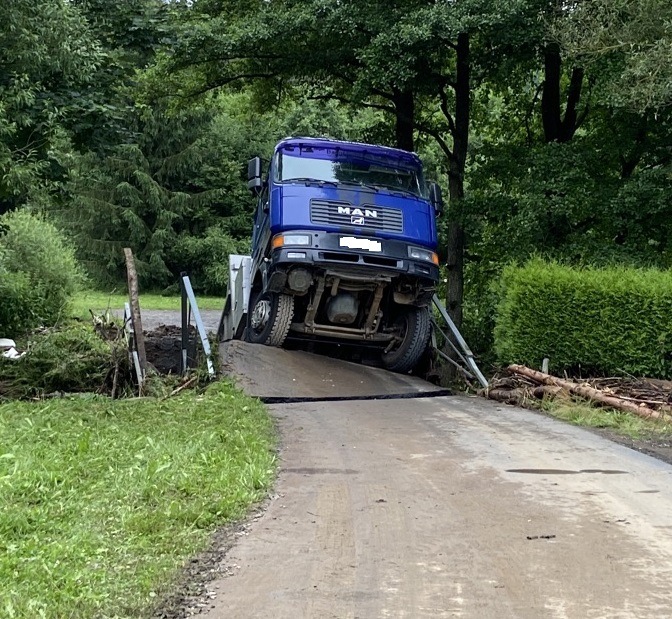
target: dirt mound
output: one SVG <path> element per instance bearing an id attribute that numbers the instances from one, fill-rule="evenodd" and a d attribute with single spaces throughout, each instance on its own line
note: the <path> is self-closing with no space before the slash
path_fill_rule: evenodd
<path id="1" fill-rule="evenodd" d="M 180 372 L 181 366 L 182 332 L 180 327 L 172 325 L 161 325 L 155 329 L 144 332 L 147 359 L 156 369 L 160 374 L 176 374 Z M 192 325 L 189 335 L 189 345 L 187 349 L 188 364 L 192 368 L 196 363 L 196 330 Z"/>

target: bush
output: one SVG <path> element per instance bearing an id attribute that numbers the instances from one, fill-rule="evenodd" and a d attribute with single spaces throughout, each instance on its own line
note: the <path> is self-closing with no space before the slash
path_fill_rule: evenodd
<path id="1" fill-rule="evenodd" d="M 519 363 L 538 367 L 544 357 L 549 357 L 553 372 L 584 372 L 600 374 L 628 374 L 667 378 L 672 377 L 672 273 L 649 269 L 618 268 L 577 270 L 554 263 L 549 264 L 537 259 L 522 267 L 511 266 L 505 269 L 498 285 L 500 300 L 497 310 L 495 332 L 495 350 L 502 363 Z"/>
<path id="2" fill-rule="evenodd" d="M 10 336 L 41 324 L 53 325 L 62 314 L 70 297 L 81 285 L 83 278 L 72 249 L 66 243 L 62 234 L 51 224 L 42 218 L 34 215 L 25 210 L 8 213 L 0 217 L 0 291 L 0 331 L 2 335 Z"/>
<path id="3" fill-rule="evenodd" d="M 201 237 L 190 236 L 185 234 L 179 237 L 171 257 L 171 263 L 175 264 L 176 270 L 188 272 L 196 291 L 207 294 L 216 295 L 223 295 L 228 284 L 229 274 L 229 254 L 249 253 L 249 241 L 237 241 L 229 235 L 227 231 L 218 226 L 211 226 L 206 232 L 205 236 Z"/>
<path id="4" fill-rule="evenodd" d="M 4 270 L 0 263 L 0 337 L 10 336 L 24 332 L 36 323 L 35 314 L 35 309 L 38 299 L 31 286 L 29 277 L 23 273 L 15 273 Z"/>

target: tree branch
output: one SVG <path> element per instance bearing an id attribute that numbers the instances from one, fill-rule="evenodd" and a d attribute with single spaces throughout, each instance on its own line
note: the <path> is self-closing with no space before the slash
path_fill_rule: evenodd
<path id="1" fill-rule="evenodd" d="M 310 95 L 307 99 L 314 100 L 335 100 L 348 105 L 353 104 L 354 101 L 345 97 L 334 95 L 324 94 L 326 95 Z M 395 114 L 395 107 L 367 102 L 357 102 L 358 105 L 370 108 L 378 109 Z"/>
<path id="2" fill-rule="evenodd" d="M 439 131 L 428 126 L 420 123 L 416 123 L 417 130 L 428 135 L 429 135 L 435 139 L 439 145 L 441 149 L 446 155 L 448 159 L 453 159 L 454 156 L 452 151 L 447 143 L 444 139 Z"/>
<path id="3" fill-rule="evenodd" d="M 442 112 L 446 118 L 448 122 L 449 128 L 450 133 L 455 136 L 457 130 L 456 129 L 455 121 L 448 108 L 449 104 L 447 94 L 443 85 L 439 90 L 440 104 L 440 108 Z"/>

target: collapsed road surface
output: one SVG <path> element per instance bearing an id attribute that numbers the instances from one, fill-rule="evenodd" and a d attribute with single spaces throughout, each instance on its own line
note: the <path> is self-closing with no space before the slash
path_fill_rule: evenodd
<path id="1" fill-rule="evenodd" d="M 211 583 L 205 618 L 370 618 L 389 617 L 556 618 L 617 617 L 656 618 L 672 616 L 672 467 L 585 431 L 527 411 L 476 398 L 439 396 L 396 400 L 307 402 L 271 405 L 281 433 L 280 472 L 273 497 L 264 513 L 252 521 L 225 557 L 227 576 Z M 278 381 L 286 381 L 286 370 L 277 373 Z"/>

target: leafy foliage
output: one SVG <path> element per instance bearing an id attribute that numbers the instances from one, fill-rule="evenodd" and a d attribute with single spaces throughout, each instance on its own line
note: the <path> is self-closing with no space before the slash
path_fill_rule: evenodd
<path id="1" fill-rule="evenodd" d="M 567 18 L 555 27 L 555 33 L 570 53 L 587 64 L 601 68 L 609 76 L 603 83 L 605 91 L 614 104 L 639 111 L 660 110 L 672 104 L 672 70 L 669 59 L 672 42 L 672 6 L 665 0 L 593 0 L 589 2 L 573 1 Z"/>
<path id="2" fill-rule="evenodd" d="M 91 154 L 81 158 L 76 172 L 72 177 L 74 200 L 64 212 L 64 217 L 78 241 L 79 255 L 98 281 L 118 281 L 123 279 L 124 268 L 122 247 L 131 247 L 134 251 L 138 273 L 143 285 L 160 287 L 172 282 L 172 274 L 165 263 L 176 241 L 178 233 L 200 219 L 207 219 L 209 210 L 216 204 L 221 194 L 219 190 L 203 191 L 193 179 L 199 175 L 205 154 L 198 137 L 203 125 L 208 123 L 207 115 L 186 115 L 182 117 L 166 117 L 159 114 L 147 113 L 138 123 L 140 139 L 133 143 L 120 145 L 107 157 Z"/>
<path id="3" fill-rule="evenodd" d="M 0 296 L 0 328 L 6 333 L 17 333 L 43 324 L 52 325 L 62 316 L 70 298 L 79 288 L 83 282 L 83 277 L 72 248 L 68 245 L 63 235 L 48 221 L 25 210 L 5 214 L 0 217 L 0 227 L 4 232 L 0 232 Z"/>
<path id="4" fill-rule="evenodd" d="M 501 301 L 497 309 L 497 322 L 495 330 L 495 348 L 500 361 L 538 366 L 544 357 L 549 357 L 551 368 L 556 371 L 620 374 L 626 372 L 633 375 L 666 378 L 672 376 L 672 330 L 669 319 L 672 308 L 672 273 L 660 271 L 622 268 L 577 270 L 556 264 L 533 260 L 523 267 L 510 266 L 505 269 L 500 284 Z"/>
<path id="5" fill-rule="evenodd" d="M 219 225 L 209 227 L 204 236 L 195 236 L 184 234 L 179 237 L 172 252 L 172 260 L 177 265 L 189 265 L 189 275 L 196 289 L 206 294 L 221 294 L 226 290 L 229 283 L 229 254 L 249 254 L 249 241 L 237 241 Z"/>
<path id="6" fill-rule="evenodd" d="M 63 127 L 77 111 L 78 90 L 84 87 L 92 77 L 101 58 L 99 47 L 91 36 L 86 22 L 75 6 L 61 0 L 47 0 L 37 3 L 30 0 L 17 0 L 0 5 L 0 214 L 11 208 L 25 203 L 29 195 L 44 189 L 51 182 L 62 179 L 64 173 L 54 146 L 63 146 Z"/>

